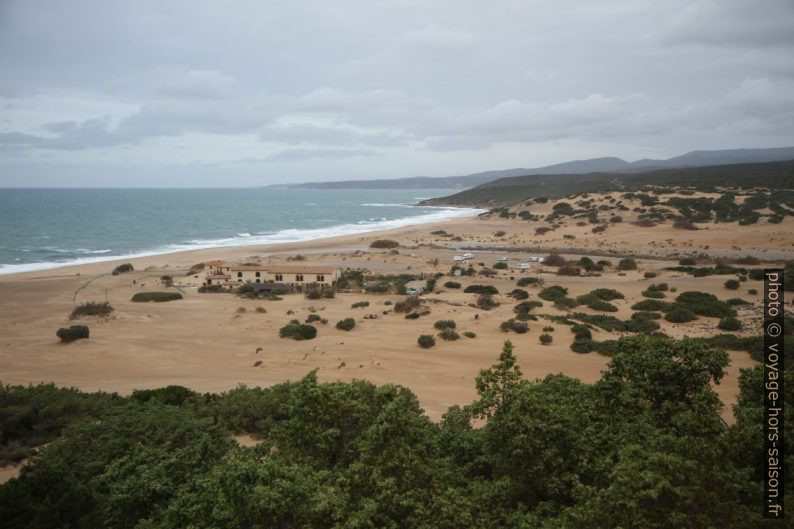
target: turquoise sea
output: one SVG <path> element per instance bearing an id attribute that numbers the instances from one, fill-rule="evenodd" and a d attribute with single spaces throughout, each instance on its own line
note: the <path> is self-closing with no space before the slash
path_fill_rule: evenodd
<path id="1" fill-rule="evenodd" d="M 298 241 L 362 232 L 475 215 L 479 210 L 456 208 L 415 206 L 420 199 L 451 194 L 454 190 L 327 190 L 260 188 L 237 189 L 0 189 L 0 274 L 52 268 L 65 265 L 220 246 L 237 246 Z"/>

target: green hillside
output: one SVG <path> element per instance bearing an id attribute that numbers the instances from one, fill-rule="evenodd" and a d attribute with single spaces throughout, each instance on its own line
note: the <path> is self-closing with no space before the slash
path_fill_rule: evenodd
<path id="1" fill-rule="evenodd" d="M 541 197 L 556 198 L 572 194 L 589 192 L 629 191 L 647 186 L 684 187 L 704 191 L 720 188 L 745 188 L 794 189 L 794 161 L 754 163 L 689 168 L 665 169 L 640 173 L 601 173 L 550 175 L 530 175 L 502 178 L 456 194 L 424 201 L 424 205 L 473 205 L 484 206 L 509 205 L 531 197 Z"/>

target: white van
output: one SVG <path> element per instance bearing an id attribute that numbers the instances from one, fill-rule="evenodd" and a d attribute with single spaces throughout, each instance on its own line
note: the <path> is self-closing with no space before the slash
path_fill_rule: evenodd
<path id="1" fill-rule="evenodd" d="M 516 268 L 521 270 L 525 270 L 530 268 L 530 263 L 524 262 L 516 264 Z"/>
<path id="2" fill-rule="evenodd" d="M 508 257 L 506 256 L 502 256 L 498 258 L 499 263 L 500 262 L 506 262 L 508 261 Z"/>

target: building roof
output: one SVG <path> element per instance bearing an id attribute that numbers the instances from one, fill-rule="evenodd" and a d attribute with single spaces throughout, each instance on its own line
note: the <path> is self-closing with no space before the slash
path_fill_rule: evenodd
<path id="1" fill-rule="evenodd" d="M 271 274 L 284 273 L 291 274 L 295 273 L 300 274 L 332 274 L 338 270 L 337 268 L 324 266 L 300 266 L 278 265 L 267 264 L 253 265 L 244 265 L 218 260 L 216 261 L 210 261 L 204 264 L 210 267 L 218 267 L 229 268 L 232 272 L 251 271 L 255 272 L 257 271 L 271 273 Z"/>

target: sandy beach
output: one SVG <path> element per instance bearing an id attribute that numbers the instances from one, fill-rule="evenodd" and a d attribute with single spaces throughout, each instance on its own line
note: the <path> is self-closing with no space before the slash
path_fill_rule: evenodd
<path id="1" fill-rule="evenodd" d="M 0 276 L 0 325 L 2 329 L 0 368 L 3 384 L 53 383 L 85 389 L 129 393 L 134 389 L 180 384 L 198 391 L 225 391 L 240 384 L 265 386 L 299 378 L 316 368 L 322 381 L 364 379 L 380 384 L 397 383 L 413 389 L 429 415 L 436 420 L 453 404 L 466 404 L 475 397 L 474 377 L 495 361 L 505 339 L 511 339 L 526 379 L 561 373 L 589 382 L 597 380 L 610 358 L 596 353 L 578 354 L 569 349 L 573 337 L 568 327 L 541 320 L 530 323 L 527 334 L 503 333 L 498 324 L 514 316 L 512 308 L 516 302 L 505 296 L 522 276 L 542 277 L 546 286 L 563 285 L 574 297 L 596 288 L 615 288 L 627 297 L 616 302 L 620 319 L 632 316 L 631 306 L 651 283 L 663 281 L 680 291 L 695 290 L 716 293 L 720 299 L 739 296 L 754 304 L 740 309 L 738 316 L 746 322 L 741 335 L 758 334 L 760 295 L 748 293 L 749 282 L 736 293 L 723 288 L 724 276 L 695 277 L 665 270 L 684 254 L 703 253 L 721 257 L 756 256 L 768 262 L 794 256 L 791 218 L 778 225 L 713 224 L 696 231 L 676 230 L 664 225 L 644 229 L 628 223 L 611 226 L 605 233 L 593 234 L 589 226 L 566 225 L 544 236 L 535 235 L 535 224 L 513 219 L 471 218 L 365 234 L 262 247 L 235 247 L 190 251 Z M 403 296 L 354 292 L 338 293 L 334 299 L 310 300 L 299 294 L 286 295 L 281 301 L 243 299 L 232 294 L 201 294 L 197 292 L 204 274 L 184 275 L 193 264 L 216 259 L 284 264 L 302 255 L 301 266 L 317 265 L 367 270 L 371 273 L 448 273 L 457 248 L 474 248 L 474 262 L 492 266 L 501 255 L 509 258 L 509 268 L 492 277 L 456 277 L 462 284 L 490 284 L 499 289 L 499 307 L 487 312 L 472 306 L 475 295 L 442 287 L 451 277 L 441 277 L 434 293 L 423 295 L 431 314 L 412 321 L 390 310 Z M 613 268 L 596 277 L 558 277 L 555 269 L 534 263 L 530 270 L 516 270 L 514 265 L 532 255 L 542 255 L 557 249 L 572 259 L 585 254 L 598 259 L 637 254 L 639 270 L 618 273 Z M 109 317 L 80 320 L 91 328 L 91 339 L 59 344 L 54 331 L 69 324 L 70 310 L 85 301 L 108 301 L 115 309 Z M 724 417 L 732 419 L 730 406 L 736 399 L 739 370 L 754 364 L 747 352 L 733 351 L 725 379 L 716 389 L 726 406 Z M 471 331 L 477 335 L 424 350 L 415 344 L 419 334 L 434 333 L 433 322 L 443 319 L 456 320 L 458 332 Z M 279 339 L 278 329 L 294 318 L 302 321 L 313 312 L 328 320 L 313 341 Z M 134 303 L 129 300 L 137 292 L 163 289 L 158 280 L 162 274 L 171 274 L 186 297 L 170 303 Z M 661 321 L 662 331 L 674 337 L 719 335 L 715 318 L 701 318 L 685 325 Z M 368 248 L 372 240 L 387 238 L 401 242 L 397 253 Z M 114 276 L 108 274 L 119 262 L 132 262 L 136 272 Z M 540 345 L 538 337 L 546 325 L 555 327 L 551 345 Z M 351 332 L 335 329 L 334 323 L 349 316 L 357 321 Z M 536 314 L 563 315 L 547 302 Z M 618 337 L 597 329 L 595 340 Z M 369 307 L 352 309 L 352 303 L 368 300 Z M 643 278 L 647 271 L 657 272 L 656 279 Z M 529 288 L 533 300 L 538 289 Z"/>

